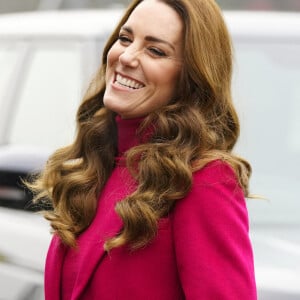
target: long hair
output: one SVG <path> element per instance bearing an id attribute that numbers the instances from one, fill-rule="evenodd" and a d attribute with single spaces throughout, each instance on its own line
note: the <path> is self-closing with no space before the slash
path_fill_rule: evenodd
<path id="1" fill-rule="evenodd" d="M 106 251 L 129 243 L 133 250 L 145 246 L 156 235 L 158 219 L 169 214 L 177 201 L 185 196 L 191 188 L 193 172 L 201 168 L 209 162 L 218 159 L 224 160 L 231 165 L 246 196 L 248 196 L 248 183 L 251 170 L 248 162 L 232 153 L 232 149 L 239 137 L 239 121 L 231 99 L 232 51 L 231 41 L 220 10 L 213 0 L 160 0 L 175 10 L 181 18 L 184 26 L 183 43 L 184 54 L 178 92 L 169 104 L 149 114 L 141 125 L 140 132 L 155 123 L 153 132 L 149 140 L 128 150 L 126 154 L 127 167 L 137 182 L 137 189 L 116 205 L 115 209 L 123 221 L 123 228 L 117 235 L 107 240 L 105 244 Z M 31 187 L 36 193 L 36 200 L 50 199 L 54 210 L 45 213 L 45 217 L 49 220 L 53 229 L 64 243 L 72 247 L 76 246 L 76 237 L 89 226 L 95 214 L 98 196 L 114 168 L 114 159 L 117 152 L 117 132 L 114 113 L 103 106 L 103 97 L 105 89 L 105 76 L 108 52 L 117 39 L 121 27 L 126 21 L 134 9 L 143 0 L 134 0 L 129 7 L 109 39 L 103 51 L 102 64 L 78 110 L 77 117 L 77 133 L 74 143 L 55 152 L 50 158 L 44 171 Z"/>

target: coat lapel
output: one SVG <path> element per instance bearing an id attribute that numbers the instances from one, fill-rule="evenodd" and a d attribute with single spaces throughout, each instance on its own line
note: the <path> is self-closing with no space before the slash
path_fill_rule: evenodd
<path id="1" fill-rule="evenodd" d="M 97 217 L 86 232 L 79 237 L 78 244 L 80 248 L 80 258 L 78 274 L 72 295 L 72 300 L 82 299 L 81 296 L 93 275 L 95 269 L 106 255 L 106 251 L 104 249 L 104 243 L 106 238 L 114 236 L 122 229 L 122 223 L 119 217 L 114 211 L 113 208 L 109 211 L 103 210 L 97 215 Z M 58 236 L 54 236 L 49 247 L 46 263 L 45 280 L 45 300 L 61 300 L 61 281 L 63 261 L 68 248 L 62 243 Z"/>
<path id="2" fill-rule="evenodd" d="M 122 224 L 119 218 L 113 210 L 112 213 L 101 216 L 101 224 L 106 225 L 99 229 L 95 230 L 92 235 L 87 235 L 82 237 L 80 241 L 80 247 L 81 257 L 79 265 L 78 275 L 75 284 L 72 296 L 72 300 L 82 299 L 82 295 L 89 282 L 92 278 L 95 270 L 107 253 L 104 249 L 104 243 L 106 238 L 114 236 L 119 232 L 122 227 Z M 99 218 L 100 221 L 100 215 Z"/>
<path id="3" fill-rule="evenodd" d="M 131 192 L 134 185 L 134 181 L 130 180 L 130 175 L 126 169 L 119 166 L 114 170 L 103 191 L 99 199 L 97 211 L 95 218 L 89 228 L 78 238 L 80 257 L 79 268 L 74 290 L 72 296 L 72 300 L 82 299 L 82 296 L 89 282 L 92 278 L 96 268 L 97 268 L 107 253 L 103 247 L 106 239 L 114 236 L 122 229 L 122 222 L 120 218 L 116 213 L 114 209 L 116 202 L 122 199 Z"/>

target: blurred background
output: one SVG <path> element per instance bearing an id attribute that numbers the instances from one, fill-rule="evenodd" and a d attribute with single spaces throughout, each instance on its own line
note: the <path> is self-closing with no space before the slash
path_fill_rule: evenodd
<path id="1" fill-rule="evenodd" d="M 105 0 L 0 0 L 0 13 L 37 10 L 60 9 L 70 9 L 93 8 L 98 8 L 122 6 L 125 6 L 131 1 L 127 0 L 119 0 L 115 1 Z M 290 11 L 300 11 L 300 0 L 217 0 L 218 4 L 224 9 L 237 10 L 267 10 Z"/>
<path id="2" fill-rule="evenodd" d="M 0 300 L 43 300 L 43 279 L 44 261 L 51 236 L 48 223 L 34 211 L 42 209 L 31 204 L 32 194 L 22 186 L 21 179 L 40 170 L 52 151 L 72 141 L 75 130 L 75 113 L 84 93 L 100 62 L 102 50 L 107 38 L 130 0 L 0 0 Z M 250 233 L 253 244 L 259 300 L 300 300 L 300 203 L 299 198 L 300 168 L 300 0 L 216 0 L 223 10 L 228 26 L 233 38 L 234 52 L 233 97 L 241 120 L 241 135 L 235 149 L 237 153 L 249 160 L 253 168 L 250 189 L 252 193 L 263 195 L 266 199 L 248 199 L 247 204 L 249 209 Z"/>

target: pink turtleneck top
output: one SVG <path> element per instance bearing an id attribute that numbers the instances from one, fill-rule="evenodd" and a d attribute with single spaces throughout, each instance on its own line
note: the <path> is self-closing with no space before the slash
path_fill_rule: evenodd
<path id="1" fill-rule="evenodd" d="M 160 220 L 157 235 L 154 240 L 145 247 L 133 252 L 126 246 L 112 249 L 109 253 L 104 252 L 103 245 L 106 238 L 116 235 L 122 227 L 122 221 L 114 210 L 114 205 L 135 190 L 136 184 L 130 175 L 124 164 L 117 164 L 99 197 L 97 211 L 93 222 L 78 238 L 78 249 L 71 249 L 62 245 L 58 237 L 54 236 L 47 255 L 45 274 L 45 292 L 46 300 L 91 300 L 95 299 L 108 300 L 185 300 L 241 300 L 256 300 L 256 293 L 252 249 L 248 233 L 248 217 L 244 196 L 233 171 L 225 162 L 215 161 L 193 174 L 193 186 L 185 198 L 178 200 L 169 216 Z M 126 151 L 140 142 L 135 133 L 142 119 L 123 120 L 117 116 L 119 157 Z"/>

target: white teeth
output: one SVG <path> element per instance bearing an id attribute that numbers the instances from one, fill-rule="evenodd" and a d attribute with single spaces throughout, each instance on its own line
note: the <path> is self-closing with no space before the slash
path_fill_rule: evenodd
<path id="1" fill-rule="evenodd" d="M 138 89 L 143 87 L 143 85 L 133 80 L 131 80 L 121 76 L 120 74 L 117 74 L 116 78 L 116 82 L 124 86 L 135 89 Z"/>

